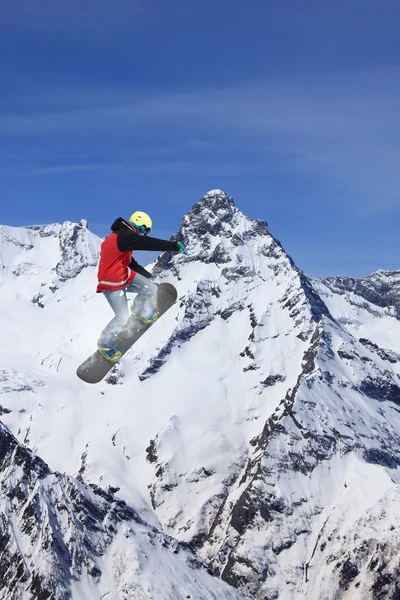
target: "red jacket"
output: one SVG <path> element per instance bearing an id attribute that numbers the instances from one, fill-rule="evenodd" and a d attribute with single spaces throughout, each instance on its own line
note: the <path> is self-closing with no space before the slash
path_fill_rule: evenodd
<path id="1" fill-rule="evenodd" d="M 117 233 L 112 233 L 101 243 L 101 254 L 98 269 L 98 281 L 97 292 L 101 292 L 105 290 L 111 290 L 115 291 L 123 288 L 129 284 L 134 279 L 136 272 L 128 267 L 132 260 L 132 251 L 128 250 L 124 252 L 120 252 L 117 245 Z"/>
<path id="2" fill-rule="evenodd" d="M 98 270 L 98 281 L 97 292 L 101 292 L 106 290 L 115 291 L 119 290 L 130 284 L 137 272 L 149 279 L 152 275 L 137 263 L 132 257 L 132 250 L 165 251 L 172 251 L 177 252 L 179 249 L 176 242 L 163 240 L 146 236 L 146 237 L 138 235 L 130 224 L 122 218 L 118 218 L 111 227 L 112 233 L 105 239 L 101 245 L 101 255 Z"/>

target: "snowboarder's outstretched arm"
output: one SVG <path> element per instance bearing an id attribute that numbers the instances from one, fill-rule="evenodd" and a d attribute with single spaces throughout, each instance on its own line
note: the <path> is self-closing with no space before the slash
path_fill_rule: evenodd
<path id="1" fill-rule="evenodd" d="M 119 232 L 117 240 L 118 249 L 122 252 L 130 250 L 165 251 L 179 252 L 180 250 L 177 242 L 164 240 L 147 236 L 142 236 L 138 235 L 132 231 L 127 230 L 125 231 Z"/>

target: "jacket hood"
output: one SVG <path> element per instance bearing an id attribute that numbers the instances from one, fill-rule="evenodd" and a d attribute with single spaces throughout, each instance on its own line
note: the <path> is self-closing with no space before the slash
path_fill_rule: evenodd
<path id="1" fill-rule="evenodd" d="M 121 229 L 125 229 L 127 228 L 132 231 L 133 231 L 133 229 L 129 223 L 129 222 L 124 219 L 120 217 L 118 217 L 113 223 L 111 226 L 111 232 L 115 232 Z"/>

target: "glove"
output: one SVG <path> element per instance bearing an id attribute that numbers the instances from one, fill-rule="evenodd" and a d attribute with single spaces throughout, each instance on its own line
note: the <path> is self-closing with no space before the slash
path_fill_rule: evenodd
<path id="1" fill-rule="evenodd" d="M 177 242 L 178 249 L 180 253 L 183 253 L 185 250 L 184 244 L 181 242 Z"/>

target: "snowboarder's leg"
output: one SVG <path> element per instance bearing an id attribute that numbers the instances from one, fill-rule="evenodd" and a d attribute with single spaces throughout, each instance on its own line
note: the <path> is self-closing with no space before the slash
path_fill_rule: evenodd
<path id="1" fill-rule="evenodd" d="M 104 357 L 114 362 L 118 360 L 121 356 L 121 354 L 116 347 L 116 343 L 118 336 L 123 329 L 129 317 L 126 294 L 125 289 L 115 291 L 103 291 L 103 293 L 115 314 L 115 316 L 108 324 L 102 332 L 98 341 L 98 348 Z"/>
<path id="2" fill-rule="evenodd" d="M 136 316 L 137 319 L 147 324 L 154 322 L 158 318 L 159 314 L 157 307 L 157 296 L 158 286 L 151 280 L 137 273 L 132 281 L 125 289 L 129 292 L 133 292 L 137 293 L 132 309 L 132 313 Z"/>

